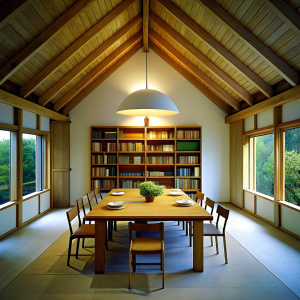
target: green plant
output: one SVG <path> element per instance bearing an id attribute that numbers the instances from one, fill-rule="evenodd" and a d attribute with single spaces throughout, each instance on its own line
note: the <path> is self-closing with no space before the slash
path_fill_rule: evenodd
<path id="1" fill-rule="evenodd" d="M 154 196 L 156 197 L 159 196 L 163 194 L 163 187 L 155 184 L 155 183 L 151 181 L 147 181 L 138 185 L 138 187 L 140 190 L 140 195 L 145 196 L 143 197 Z"/>

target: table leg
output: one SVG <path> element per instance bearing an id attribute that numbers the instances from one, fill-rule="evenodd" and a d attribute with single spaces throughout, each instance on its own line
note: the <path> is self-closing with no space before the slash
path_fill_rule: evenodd
<path id="1" fill-rule="evenodd" d="M 105 248 L 106 228 L 106 220 L 98 220 L 96 221 L 95 222 L 95 273 L 105 273 Z"/>
<path id="2" fill-rule="evenodd" d="M 203 221 L 198 220 L 193 222 L 193 270 L 196 272 L 203 272 L 204 268 L 203 246 Z"/>

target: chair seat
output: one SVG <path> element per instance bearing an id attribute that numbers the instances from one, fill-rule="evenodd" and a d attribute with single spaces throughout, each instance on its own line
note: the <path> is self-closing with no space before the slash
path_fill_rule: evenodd
<path id="1" fill-rule="evenodd" d="M 73 233 L 73 237 L 95 237 L 95 225 L 93 224 L 83 224 Z"/>
<path id="2" fill-rule="evenodd" d="M 218 227 L 216 227 L 216 224 L 212 223 L 213 224 L 208 223 L 204 223 L 203 226 L 203 235 L 206 236 L 206 235 L 209 236 L 222 236 L 223 234 L 223 230 L 222 230 Z"/>
<path id="3" fill-rule="evenodd" d="M 139 237 L 141 238 L 136 238 L 133 240 L 132 241 L 132 251 L 135 252 L 135 251 L 140 252 L 146 252 L 157 251 L 161 251 L 162 247 L 161 239 L 152 237 Z"/>

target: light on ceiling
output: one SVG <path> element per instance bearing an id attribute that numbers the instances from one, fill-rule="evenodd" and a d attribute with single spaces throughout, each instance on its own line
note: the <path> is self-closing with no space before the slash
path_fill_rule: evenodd
<path id="1" fill-rule="evenodd" d="M 145 126 L 149 126 L 149 120 L 148 116 L 163 116 L 174 115 L 179 113 L 178 109 L 171 99 L 164 94 L 158 91 L 152 89 L 148 89 L 147 70 L 147 51 L 146 53 L 146 89 L 139 90 L 134 92 L 125 98 L 119 107 L 117 111 L 118 114 L 128 115 L 135 116 L 145 116 Z"/>

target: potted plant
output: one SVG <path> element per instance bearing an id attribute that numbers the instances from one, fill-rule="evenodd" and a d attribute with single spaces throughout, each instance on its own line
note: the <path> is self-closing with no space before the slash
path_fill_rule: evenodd
<path id="1" fill-rule="evenodd" d="M 146 201 L 149 202 L 153 202 L 155 198 L 155 197 L 159 196 L 163 194 L 163 187 L 158 185 L 151 181 L 147 181 L 138 185 L 138 187 L 140 191 L 140 195 L 145 197 Z"/>

